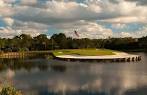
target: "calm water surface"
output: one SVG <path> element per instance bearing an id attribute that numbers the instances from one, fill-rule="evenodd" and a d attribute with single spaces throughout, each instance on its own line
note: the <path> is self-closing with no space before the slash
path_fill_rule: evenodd
<path id="1" fill-rule="evenodd" d="M 85 63 L 77 62 L 68 62 L 53 60 L 48 60 L 40 58 L 36 59 L 24 59 L 26 60 L 16 59 L 11 60 L 5 59 L 0 59 L 0 83 L 1 85 L 12 84 L 18 89 L 22 90 L 22 92 L 26 95 L 147 95 L 147 53 L 136 53 L 141 55 L 143 59 L 142 60 L 141 62 L 129 63 L 94 63 L 90 62 Z"/>

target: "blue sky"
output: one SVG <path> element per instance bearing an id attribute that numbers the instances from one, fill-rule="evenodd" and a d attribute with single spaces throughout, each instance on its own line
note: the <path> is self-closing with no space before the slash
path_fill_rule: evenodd
<path id="1" fill-rule="evenodd" d="M 14 36 L 22 33 L 29 34 L 33 36 L 35 36 L 44 33 L 42 34 L 47 34 L 48 36 L 49 37 L 56 33 L 64 33 L 68 36 L 72 37 L 76 37 L 73 31 L 77 30 L 81 38 L 89 38 L 93 39 L 96 38 L 119 37 L 139 37 L 146 36 L 147 34 L 147 2 L 145 2 L 145 0 L 113 0 L 1 0 L 0 3 L 0 28 L 1 26 L 0 35 L 2 37 L 14 37 Z"/>
<path id="2" fill-rule="evenodd" d="M 122 31 L 131 32 L 136 32 L 141 30 L 145 25 L 141 23 L 128 23 L 124 25 L 126 26 L 120 27 L 119 28 L 112 26 L 114 25 L 110 23 L 101 24 L 107 28 L 112 29 L 113 32 L 124 32 Z"/>
<path id="3" fill-rule="evenodd" d="M 0 16 L 0 27 L 5 27 L 6 25 L 2 18 Z"/>

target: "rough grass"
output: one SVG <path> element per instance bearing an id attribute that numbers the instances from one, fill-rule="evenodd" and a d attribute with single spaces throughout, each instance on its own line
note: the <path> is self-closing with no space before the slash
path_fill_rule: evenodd
<path id="1" fill-rule="evenodd" d="M 115 55 L 114 51 L 113 50 L 103 49 L 70 49 L 68 50 L 57 50 L 53 51 L 54 56 L 65 55 L 76 55 L 89 56 L 96 56 L 109 55 Z"/>

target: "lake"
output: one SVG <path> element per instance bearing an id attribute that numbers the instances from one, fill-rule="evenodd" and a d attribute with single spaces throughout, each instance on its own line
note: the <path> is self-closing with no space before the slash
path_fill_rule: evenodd
<path id="1" fill-rule="evenodd" d="M 55 60 L 48 60 L 43 58 L 23 59 L 0 59 L 0 84 L 3 85 L 11 84 L 22 91 L 24 95 L 147 95 L 147 53 L 146 53 L 140 52 L 142 53 L 134 53 L 136 54 L 140 54 L 142 57 L 142 61 L 138 62 L 122 63 L 104 63 L 82 62 L 67 62 Z"/>

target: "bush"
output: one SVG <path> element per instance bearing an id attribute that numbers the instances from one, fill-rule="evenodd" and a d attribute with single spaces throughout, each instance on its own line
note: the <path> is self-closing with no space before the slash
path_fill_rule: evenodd
<path id="1" fill-rule="evenodd" d="M 15 87 L 9 87 L 11 86 L 2 88 L 1 93 L 0 91 L 0 95 L 22 95 L 22 93 L 14 88 Z"/>

